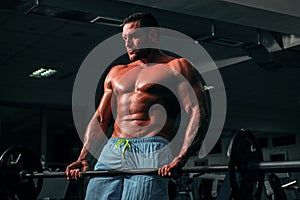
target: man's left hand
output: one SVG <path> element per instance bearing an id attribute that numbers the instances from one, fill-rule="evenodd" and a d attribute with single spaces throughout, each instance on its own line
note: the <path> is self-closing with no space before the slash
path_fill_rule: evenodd
<path id="1" fill-rule="evenodd" d="M 175 179 L 180 177 L 182 174 L 182 169 L 183 165 L 180 158 L 176 157 L 169 165 L 166 165 L 158 169 L 158 175 L 165 177 L 170 177 Z"/>

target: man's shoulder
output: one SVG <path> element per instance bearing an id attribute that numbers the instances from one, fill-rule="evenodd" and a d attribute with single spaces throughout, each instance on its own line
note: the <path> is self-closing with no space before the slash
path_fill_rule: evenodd
<path id="1" fill-rule="evenodd" d="M 113 76 L 117 74 L 122 70 L 128 67 L 128 65 L 126 64 L 119 64 L 114 66 L 110 69 L 110 70 L 108 74 L 108 76 Z"/>
<path id="2" fill-rule="evenodd" d="M 191 64 L 186 58 L 180 57 L 179 58 L 175 58 L 170 62 L 175 62 L 181 65 L 191 65 Z"/>
<path id="3" fill-rule="evenodd" d="M 110 71 L 111 72 L 116 72 L 125 68 L 129 66 L 126 64 L 119 64 L 114 66 L 113 66 Z"/>
<path id="4" fill-rule="evenodd" d="M 108 76 L 112 77 L 121 73 L 123 73 L 123 70 L 128 70 L 126 69 L 132 68 L 141 64 L 139 63 L 141 62 L 135 61 L 127 64 L 120 64 L 113 66 L 110 70 L 108 74 Z"/>
<path id="5" fill-rule="evenodd" d="M 190 61 L 189 61 L 185 58 L 179 57 L 181 58 L 175 58 L 170 61 L 169 64 L 170 67 L 178 71 L 179 72 L 185 71 L 187 70 L 191 70 L 189 69 L 193 66 Z"/>

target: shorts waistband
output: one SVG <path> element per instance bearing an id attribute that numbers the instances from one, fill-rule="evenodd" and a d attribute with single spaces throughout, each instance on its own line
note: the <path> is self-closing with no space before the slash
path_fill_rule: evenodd
<path id="1" fill-rule="evenodd" d="M 124 140 L 124 139 L 131 143 L 146 143 L 157 142 L 162 143 L 167 145 L 169 142 L 166 138 L 159 136 L 150 136 L 148 137 L 131 138 L 110 138 L 108 141 L 113 144 L 115 145 L 120 140 Z"/>

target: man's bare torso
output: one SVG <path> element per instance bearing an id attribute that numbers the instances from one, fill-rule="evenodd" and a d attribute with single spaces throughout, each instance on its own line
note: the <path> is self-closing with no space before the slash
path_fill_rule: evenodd
<path id="1" fill-rule="evenodd" d="M 175 94 L 171 91 L 170 86 L 176 90 L 176 73 L 173 67 L 178 65 L 177 59 L 173 58 L 158 64 L 147 64 L 147 65 L 140 61 L 136 61 L 125 66 L 118 66 L 117 72 L 110 79 L 110 84 L 113 91 L 116 104 L 114 109 L 115 117 L 114 131 L 111 137 L 126 138 L 131 137 L 162 136 L 171 140 L 173 127 L 180 107 Z"/>

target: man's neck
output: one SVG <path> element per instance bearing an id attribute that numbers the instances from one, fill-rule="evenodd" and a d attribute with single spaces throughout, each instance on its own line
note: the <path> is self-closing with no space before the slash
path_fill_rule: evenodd
<path id="1" fill-rule="evenodd" d="M 172 57 L 171 57 L 165 54 L 158 49 L 151 49 L 151 50 L 148 56 L 145 58 L 140 59 L 144 64 L 151 63 L 163 63 L 168 62 L 172 59 L 174 58 Z"/>

